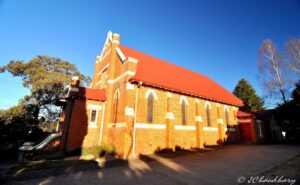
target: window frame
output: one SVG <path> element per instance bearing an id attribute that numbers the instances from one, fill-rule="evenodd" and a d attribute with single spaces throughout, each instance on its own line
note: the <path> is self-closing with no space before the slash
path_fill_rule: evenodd
<path id="1" fill-rule="evenodd" d="M 147 100 L 147 107 L 146 112 L 147 110 L 146 119 L 147 123 L 152 124 L 154 120 L 154 114 L 155 96 L 151 91 L 148 95 Z M 151 115 L 151 119 L 148 118 L 150 118 L 149 111 L 149 100 L 150 102 L 152 98 L 152 108 Z"/>
<path id="2" fill-rule="evenodd" d="M 206 104 L 205 109 L 206 113 L 206 117 L 207 127 L 212 127 L 211 120 L 211 108 L 209 104 Z"/>
<path id="3" fill-rule="evenodd" d="M 98 113 L 98 109 L 94 108 L 91 108 L 90 111 L 89 123 L 89 127 L 97 127 Z M 95 112 L 95 119 L 96 120 L 92 121 L 92 115 L 94 110 Z"/>
<path id="4" fill-rule="evenodd" d="M 230 123 L 229 112 L 228 108 L 225 108 L 225 112 L 224 110 L 225 115 L 225 119 L 227 127 L 228 129 L 230 127 Z"/>
<path id="5" fill-rule="evenodd" d="M 187 105 L 186 101 L 183 100 L 181 103 L 181 124 L 183 125 L 187 125 Z"/>

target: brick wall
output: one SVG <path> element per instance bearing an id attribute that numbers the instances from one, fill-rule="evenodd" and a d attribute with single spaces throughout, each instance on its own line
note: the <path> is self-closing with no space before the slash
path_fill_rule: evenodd
<path id="1" fill-rule="evenodd" d="M 92 84 L 92 88 L 98 88 L 102 70 L 107 67 L 107 72 L 108 76 L 105 90 L 107 99 L 104 112 L 103 137 L 102 143 L 107 143 L 115 145 L 120 156 L 129 157 L 134 154 L 144 153 L 142 154 L 152 153 L 159 149 L 168 148 L 173 148 L 177 145 L 183 148 L 200 147 L 204 145 L 213 145 L 227 140 L 234 141 L 238 141 L 238 137 L 237 131 L 226 131 L 225 106 L 228 110 L 229 120 L 229 125 L 233 127 L 237 127 L 237 121 L 235 117 L 238 108 L 233 106 L 197 98 L 142 85 L 138 88 L 137 84 L 130 84 L 128 81 L 133 75 L 128 73 L 135 73 L 137 65 L 133 62 L 127 61 L 124 64 L 116 54 L 116 49 L 119 45 L 119 35 L 113 35 L 113 42 L 105 47 L 102 57 L 97 57 L 97 61 L 95 65 L 94 76 Z M 100 131 L 100 125 L 96 128 L 88 128 L 88 121 L 90 112 L 87 108 L 89 103 L 98 104 L 102 105 L 102 103 L 97 102 L 77 100 L 74 105 L 72 121 L 70 132 L 68 149 L 74 149 L 79 147 L 85 147 L 95 145 L 99 145 Z M 142 128 L 135 128 L 133 123 L 143 124 L 147 124 L 147 99 L 146 94 L 150 89 L 155 92 L 153 124 L 165 125 L 164 129 Z M 177 127 L 182 125 L 182 114 L 180 101 L 183 97 L 187 100 L 186 113 L 186 123 L 185 127 Z M 211 109 L 211 127 L 208 129 L 205 105 L 209 102 Z M 119 98 L 117 110 L 117 120 L 113 120 L 116 108 L 115 93 L 119 91 Z M 196 122 L 195 117 L 200 115 L 204 122 Z M 165 117 L 171 113 L 175 116 L 173 120 Z M 125 123 L 126 127 L 117 127 L 112 125 Z M 218 123 L 221 118 L 223 120 L 223 124 Z M 100 119 L 102 114 L 98 114 L 98 119 Z M 219 114 L 216 112 L 219 108 Z M 98 123 L 102 122 L 98 120 Z"/>
<path id="2" fill-rule="evenodd" d="M 101 126 L 102 116 L 102 109 L 103 103 L 101 102 L 89 100 L 75 100 L 72 111 L 72 115 L 69 129 L 67 147 L 67 152 L 71 151 L 78 150 L 84 147 L 88 147 L 96 145 L 99 145 L 100 130 Z M 96 124 L 89 124 L 90 117 L 91 113 L 91 105 L 93 106 L 97 106 L 101 107 L 98 111 Z"/>

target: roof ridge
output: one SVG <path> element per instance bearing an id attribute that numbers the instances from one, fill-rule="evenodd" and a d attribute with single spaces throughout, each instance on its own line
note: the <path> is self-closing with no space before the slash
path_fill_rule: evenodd
<path id="1" fill-rule="evenodd" d="M 137 63 L 137 70 L 136 74 L 132 78 L 133 80 L 142 81 L 154 85 L 172 90 L 184 92 L 216 101 L 219 101 L 224 103 L 242 106 L 243 102 L 228 90 L 211 78 L 207 76 L 175 64 L 158 58 L 123 45 L 118 45 L 126 57 L 132 57 L 141 61 Z"/>

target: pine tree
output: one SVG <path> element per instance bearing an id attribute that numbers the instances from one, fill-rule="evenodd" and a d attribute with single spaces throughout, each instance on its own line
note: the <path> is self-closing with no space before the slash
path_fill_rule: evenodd
<path id="1" fill-rule="evenodd" d="M 243 100 L 247 107 L 253 111 L 258 110 L 262 110 L 264 105 L 264 101 L 257 95 L 255 90 L 247 80 L 243 79 L 241 79 L 236 86 L 233 92 L 234 96 L 235 95 L 242 100 Z"/>

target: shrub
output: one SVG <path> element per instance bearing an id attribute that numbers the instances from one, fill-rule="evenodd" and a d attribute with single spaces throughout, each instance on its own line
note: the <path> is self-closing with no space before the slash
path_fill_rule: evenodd
<path id="1" fill-rule="evenodd" d="M 97 146 L 87 147 L 82 149 L 81 155 L 94 155 L 96 157 L 102 157 L 106 154 L 108 154 L 115 155 L 116 153 L 116 148 L 112 145 L 100 145 L 102 146 Z"/>

